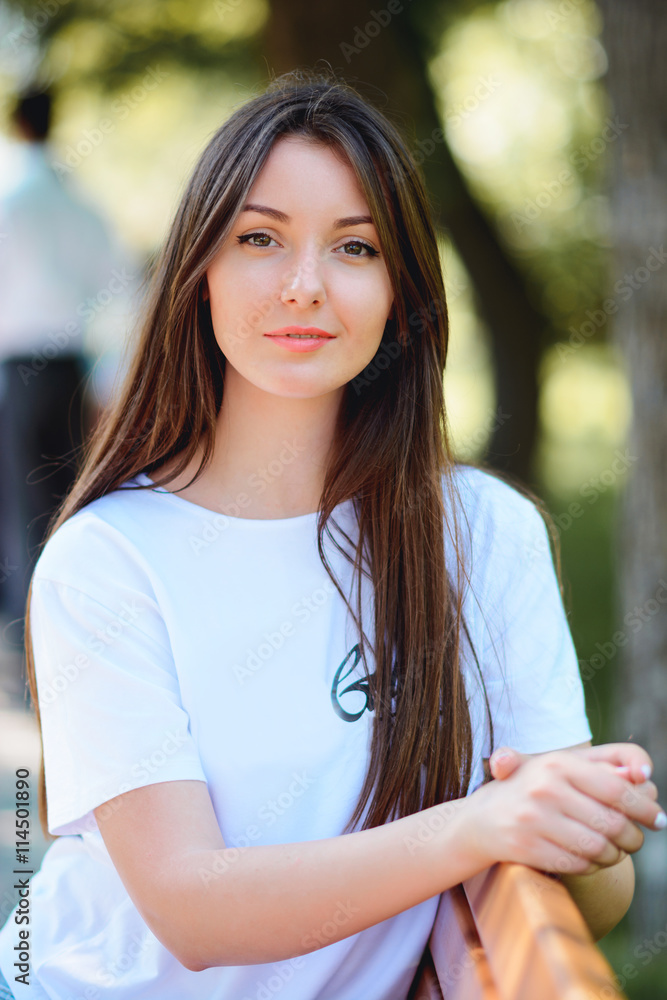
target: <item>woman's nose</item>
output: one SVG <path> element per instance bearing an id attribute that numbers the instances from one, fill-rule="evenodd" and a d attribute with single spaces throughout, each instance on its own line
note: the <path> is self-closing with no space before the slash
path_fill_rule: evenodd
<path id="1" fill-rule="evenodd" d="M 285 302 L 294 301 L 301 305 L 310 305 L 313 301 L 322 302 L 326 297 L 320 259 L 311 249 L 300 254 L 282 277 L 282 284 L 281 301 Z"/>

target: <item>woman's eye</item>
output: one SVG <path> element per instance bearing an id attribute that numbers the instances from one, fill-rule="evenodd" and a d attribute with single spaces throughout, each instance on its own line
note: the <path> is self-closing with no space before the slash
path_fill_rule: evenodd
<path id="1" fill-rule="evenodd" d="M 361 248 L 366 252 L 360 252 L 344 253 L 343 256 L 360 257 L 372 257 L 379 256 L 379 251 L 375 250 L 373 247 L 361 240 L 356 240 L 347 242 L 337 249 L 343 250 L 348 247 Z M 242 235 L 236 237 L 238 244 L 247 244 L 256 248 L 268 247 L 269 243 L 262 243 L 254 242 L 256 238 L 270 241 L 274 238 L 266 233 L 259 231 Z"/>
<path id="2" fill-rule="evenodd" d="M 354 241 L 349 241 L 343 245 L 340 249 L 344 249 L 346 247 L 359 247 L 364 248 L 367 252 L 367 254 L 358 253 L 350 254 L 343 254 L 347 256 L 366 256 L 371 257 L 378 256 L 380 253 L 364 241 L 356 240 Z"/>
<path id="3" fill-rule="evenodd" d="M 269 240 L 273 239 L 270 235 L 262 232 L 253 232 L 255 233 L 246 234 L 241 236 L 237 236 L 237 240 L 239 244 L 243 244 L 248 242 L 256 237 L 260 237 Z M 251 246 L 265 246 L 268 244 L 260 244 L 252 243 Z"/>

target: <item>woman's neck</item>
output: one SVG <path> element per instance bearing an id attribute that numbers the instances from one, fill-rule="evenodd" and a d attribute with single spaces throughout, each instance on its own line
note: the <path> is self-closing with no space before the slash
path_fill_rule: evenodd
<path id="1" fill-rule="evenodd" d="M 197 482 L 180 492 L 180 496 L 193 502 L 231 516 L 253 519 L 288 518 L 318 511 L 319 503 L 342 390 L 312 398 L 283 397 L 263 391 L 239 376 L 230 378 L 229 368 L 226 373 L 222 407 L 218 415 L 213 455 L 210 464 Z M 179 476 L 162 484 L 173 493 L 187 484 L 201 463 L 203 451 L 200 447 L 191 462 Z M 160 478 L 176 467 L 175 459 L 153 471 L 150 478 Z"/>

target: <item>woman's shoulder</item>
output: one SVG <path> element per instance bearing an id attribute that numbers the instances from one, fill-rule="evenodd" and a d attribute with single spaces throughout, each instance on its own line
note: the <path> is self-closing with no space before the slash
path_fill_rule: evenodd
<path id="1" fill-rule="evenodd" d="M 499 473 L 477 466 L 458 463 L 453 468 L 451 480 L 454 488 L 454 498 L 458 513 L 464 515 L 472 530 L 488 530 L 494 526 L 506 528 L 515 527 L 520 530 L 528 524 L 532 525 L 545 523 L 533 499 L 522 492 L 518 487 L 503 479 Z"/>
<path id="2" fill-rule="evenodd" d="M 33 576 L 35 580 L 45 579 L 83 589 L 98 586 L 106 590 L 115 577 L 146 579 L 148 568 L 142 555 L 140 540 L 151 516 L 149 491 L 129 488 L 136 485 L 136 479 L 131 479 L 116 489 L 88 503 L 61 523 L 46 541 L 36 562 Z"/>
<path id="3" fill-rule="evenodd" d="M 446 508 L 453 503 L 456 513 L 455 523 L 459 549 L 477 586 L 499 588 L 514 585 L 510 582 L 518 578 L 550 573 L 553 565 L 552 547 L 546 522 L 536 502 L 494 472 L 478 467 L 460 464 L 454 467 L 449 488 L 445 479 Z M 447 544 L 453 544 L 451 536 Z"/>

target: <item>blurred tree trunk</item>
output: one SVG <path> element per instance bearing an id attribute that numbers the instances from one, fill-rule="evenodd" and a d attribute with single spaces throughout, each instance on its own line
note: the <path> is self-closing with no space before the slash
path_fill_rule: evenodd
<path id="1" fill-rule="evenodd" d="M 494 356 L 497 404 L 511 418 L 497 422 L 487 457 L 493 464 L 533 483 L 532 463 L 537 431 L 537 367 L 548 320 L 533 302 L 523 278 L 502 247 L 490 223 L 475 202 L 445 142 L 427 144 L 431 134 L 442 126 L 426 67 L 428 41 L 415 30 L 404 7 L 396 16 L 358 0 L 326 0 L 316 4 L 309 0 L 282 0 L 273 4 L 262 47 L 270 72 L 276 75 L 297 67 L 313 67 L 322 58 L 382 109 L 397 113 L 413 149 L 421 139 L 424 156 L 423 169 L 434 206 L 436 221 L 453 242 L 473 282 L 479 311 L 489 327 Z M 438 0 L 439 17 L 429 15 L 435 5 L 429 0 L 423 0 L 418 9 L 423 22 L 432 26 L 440 21 L 447 0 Z M 382 14 L 382 26 L 373 13 Z M 449 1 L 455 12 L 460 4 Z"/>
<path id="2" fill-rule="evenodd" d="M 667 230 L 667 63 L 667 7 L 663 0 L 599 0 L 604 22 L 604 39 L 609 59 L 608 86 L 615 116 L 629 125 L 623 144 L 616 144 L 611 189 L 611 207 L 615 233 L 614 278 L 633 289 L 615 297 L 620 309 L 612 318 L 613 337 L 625 360 L 632 387 L 634 411 L 629 450 L 636 459 L 622 502 L 619 529 L 619 610 L 628 639 L 617 691 L 618 737 L 644 745 L 654 760 L 654 777 L 664 806 L 667 802 L 667 530 L 667 411 L 664 400 L 667 383 L 667 258 L 664 254 Z M 652 935 L 664 926 L 667 891 L 667 839 L 664 833 L 647 832 L 644 846 L 635 858 L 638 888 L 629 914 L 638 936 Z"/>

